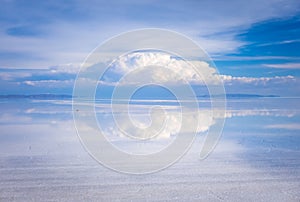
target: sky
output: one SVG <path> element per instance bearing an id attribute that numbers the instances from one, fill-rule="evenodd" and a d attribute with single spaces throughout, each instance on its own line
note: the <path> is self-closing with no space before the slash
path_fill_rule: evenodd
<path id="1" fill-rule="evenodd" d="M 210 55 L 223 79 L 227 93 L 232 93 L 262 94 L 298 97 L 300 93 L 300 32 L 300 4 L 298 0 L 257 0 L 249 1 L 233 0 L 229 1 L 207 0 L 185 0 L 163 1 L 159 0 L 101 1 L 68 0 L 62 1 L 2 0 L 0 10 L 0 94 L 28 94 L 45 93 L 72 94 L 73 84 L 80 66 L 91 51 L 104 41 L 118 34 L 135 29 L 152 28 L 169 29 L 180 33 L 192 39 Z"/>

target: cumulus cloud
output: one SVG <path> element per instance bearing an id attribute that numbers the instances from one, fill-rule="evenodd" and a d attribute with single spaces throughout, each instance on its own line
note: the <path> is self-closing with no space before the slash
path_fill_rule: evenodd
<path id="1" fill-rule="evenodd" d="M 217 73 L 215 68 L 211 67 L 207 62 L 203 61 L 186 61 L 182 59 L 177 58 L 165 53 L 159 52 L 135 52 L 119 58 L 110 68 L 107 73 L 103 78 L 103 82 L 116 82 L 124 76 L 125 77 L 121 80 L 122 84 L 135 83 L 140 83 L 146 80 L 150 82 L 157 83 L 180 83 L 184 82 L 197 83 L 216 83 L 219 81 L 219 77 L 217 77 Z"/>
<path id="2" fill-rule="evenodd" d="M 109 84 L 115 85 L 119 82 L 122 84 L 127 84 L 142 83 L 146 80 L 155 83 L 179 83 L 188 82 L 191 84 L 220 84 L 221 81 L 229 85 L 236 83 L 254 84 L 256 85 L 271 82 L 280 83 L 285 82 L 296 81 L 295 77 L 290 75 L 286 76 L 262 77 L 249 77 L 241 76 L 219 75 L 214 67 L 210 66 L 206 61 L 185 61 L 182 59 L 177 58 L 165 53 L 157 52 L 136 52 L 121 57 L 116 60 L 107 72 L 100 82 L 100 84 Z M 160 67 L 155 69 L 154 66 Z"/>

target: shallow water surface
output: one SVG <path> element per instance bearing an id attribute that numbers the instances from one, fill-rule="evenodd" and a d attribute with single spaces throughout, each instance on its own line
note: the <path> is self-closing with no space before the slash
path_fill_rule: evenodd
<path id="1" fill-rule="evenodd" d="M 252 99 L 236 99 L 228 100 L 226 115 L 226 120 L 222 136 L 216 148 L 210 156 L 203 160 L 199 160 L 199 153 L 206 134 L 213 122 L 210 118 L 208 104 L 204 102 L 199 104 L 205 107 L 200 111 L 201 121 L 198 133 L 192 147 L 186 155 L 173 165 L 161 171 L 145 175 L 134 175 L 118 173 L 103 166 L 94 160 L 86 151 L 81 144 L 77 135 L 73 120 L 71 100 L 43 100 L 21 99 L 15 100 L 1 99 L 0 132 L 0 201 L 7 201 L 11 200 L 20 201 L 108 201 L 113 200 L 136 201 L 146 200 L 171 201 L 223 201 L 252 200 L 279 201 L 300 201 L 300 100 L 293 98 L 254 98 Z M 96 107 L 98 121 L 109 141 L 118 148 L 127 152 L 140 153 L 145 154 L 158 151 L 166 147 L 176 138 L 177 122 L 180 117 L 176 108 L 173 103 L 159 103 L 169 114 L 171 125 L 150 143 L 142 143 L 130 142 L 116 131 L 112 119 L 108 114 L 109 104 L 101 102 Z M 144 115 L 149 111 L 150 103 L 131 103 L 131 107 L 136 124 L 149 124 L 149 117 Z"/>

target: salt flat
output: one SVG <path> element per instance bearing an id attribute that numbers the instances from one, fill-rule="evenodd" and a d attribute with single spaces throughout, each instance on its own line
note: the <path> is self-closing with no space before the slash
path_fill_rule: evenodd
<path id="1" fill-rule="evenodd" d="M 270 100 L 251 101 L 252 105 L 247 104 L 246 100 L 232 101 L 228 103 L 227 117 L 222 137 L 213 153 L 207 159 L 199 160 L 199 152 L 206 133 L 199 134 L 189 152 L 175 164 L 161 171 L 145 175 L 139 175 L 125 174 L 113 171 L 103 166 L 90 157 L 83 148 L 77 136 L 72 117 L 72 109 L 69 102 L 53 101 L 38 102 L 26 101 L 2 101 L 1 105 L 0 128 L 0 201 L 142 201 L 246 201 L 300 201 L 300 143 L 299 128 L 294 126 L 299 125 L 299 108 L 296 100 L 281 101 Z"/>

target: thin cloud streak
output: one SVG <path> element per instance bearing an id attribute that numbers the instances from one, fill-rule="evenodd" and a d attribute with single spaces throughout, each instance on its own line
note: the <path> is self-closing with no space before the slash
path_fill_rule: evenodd
<path id="1" fill-rule="evenodd" d="M 272 68 L 285 69 L 300 69 L 300 63 L 285 63 L 283 64 L 264 64 L 264 66 Z"/>

